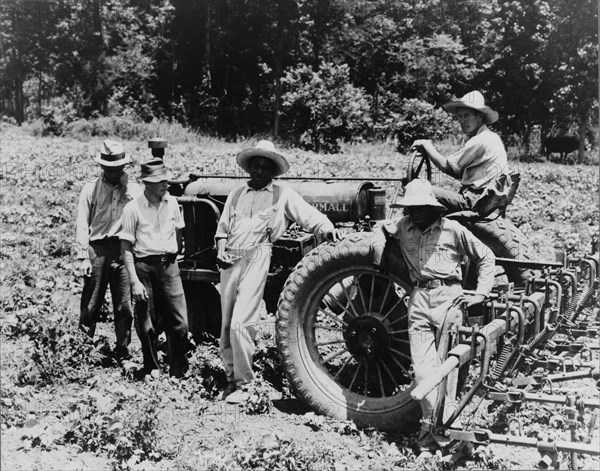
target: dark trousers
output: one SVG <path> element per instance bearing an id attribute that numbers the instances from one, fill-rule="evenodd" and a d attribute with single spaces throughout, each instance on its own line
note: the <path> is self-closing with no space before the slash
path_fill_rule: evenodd
<path id="1" fill-rule="evenodd" d="M 433 193 L 437 200 L 447 208 L 446 214 L 472 209 L 471 202 L 461 193 L 434 186 L 432 187 Z"/>
<path id="2" fill-rule="evenodd" d="M 104 245 L 91 242 L 89 252 L 91 267 L 91 277 L 85 277 L 80 307 L 80 318 L 79 327 L 90 336 L 94 336 L 96 325 L 104 299 L 107 287 L 110 285 L 111 294 L 114 311 L 114 319 L 116 335 L 116 345 L 115 352 L 118 357 L 128 357 L 128 346 L 131 340 L 132 310 L 130 287 L 130 281 L 120 253 L 120 244 Z"/>
<path id="3" fill-rule="evenodd" d="M 186 354 L 189 348 L 187 311 L 183 287 L 177 262 L 158 262 L 148 263 L 136 259 L 135 267 L 137 275 L 147 291 L 148 297 L 147 302 L 136 302 L 135 310 L 136 330 L 141 341 L 144 363 L 144 370 L 148 373 L 154 369 L 159 369 L 157 354 L 157 344 L 158 336 L 163 330 L 167 335 L 168 357 L 171 376 L 180 377 L 184 375 L 188 368 L 188 360 Z"/>

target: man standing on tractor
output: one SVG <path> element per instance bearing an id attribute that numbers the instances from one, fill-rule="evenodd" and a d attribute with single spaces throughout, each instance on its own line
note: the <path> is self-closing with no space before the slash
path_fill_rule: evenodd
<path id="1" fill-rule="evenodd" d="M 491 251 L 460 223 L 440 216 L 447 208 L 436 199 L 429 182 L 416 179 L 407 184 L 404 197 L 397 203 L 405 209 L 405 217 L 384 221 L 376 226 L 375 231 L 383 237 L 397 239 L 414 287 L 408 305 L 409 339 L 416 386 L 421 384 L 433 374 L 442 362 L 440 355 L 446 355 L 441 346 L 446 340 L 451 324 L 462 324 L 462 312 L 460 306 L 469 306 L 480 303 L 488 296 L 493 286 L 495 257 Z M 444 387 L 437 387 L 420 402 L 423 414 L 419 444 L 423 457 L 435 452 L 438 446 L 432 432 Z M 464 295 L 461 283 L 462 277 L 461 264 L 465 255 L 476 265 L 477 289 L 474 295 Z M 454 404 L 454 395 L 450 389 L 446 395 L 446 413 Z"/>
<path id="2" fill-rule="evenodd" d="M 227 387 L 220 396 L 232 404 L 242 402 L 249 396 L 244 390 L 254 378 L 252 367 L 254 350 L 255 325 L 260 315 L 260 308 L 270 264 L 272 243 L 281 237 L 292 221 L 314 234 L 320 240 L 338 240 L 340 235 L 328 218 L 308 203 L 293 189 L 273 181 L 274 177 L 284 174 L 290 168 L 287 160 L 277 152 L 270 141 L 262 140 L 255 147 L 242 150 L 237 156 L 237 164 L 250 175 L 249 181 L 231 191 L 226 202 L 216 230 L 215 239 L 217 250 L 217 262 L 220 268 L 220 284 L 222 315 L 220 346 L 228 382 Z"/>
<path id="3" fill-rule="evenodd" d="M 78 263 L 78 273 L 85 279 L 81 299 L 79 327 L 93 338 L 107 287 L 110 286 L 115 322 L 116 339 L 115 358 L 120 361 L 129 357 L 128 346 L 131 339 L 132 309 L 129 279 L 120 252 L 120 243 L 118 235 L 121 229 L 123 208 L 130 201 L 142 193 L 142 189 L 137 183 L 129 182 L 128 176 L 124 171 L 125 165 L 130 162 L 130 157 L 126 155 L 121 144 L 111 140 L 106 140 L 102 143 L 100 154 L 96 159 L 102 169 L 101 176 L 85 184 L 81 192 L 79 201 L 76 228 L 76 256 Z"/>
<path id="4" fill-rule="evenodd" d="M 506 198 L 511 184 L 506 151 L 500 137 L 486 126 L 495 122 L 499 119 L 498 113 L 485 104 L 484 96 L 479 91 L 471 91 L 460 99 L 448 102 L 442 108 L 455 115 L 468 140 L 461 149 L 446 158 L 438 152 L 430 140 L 416 140 L 411 147 L 433 162 L 441 171 L 461 181 L 461 190 L 457 192 L 436 187 L 433 188 L 434 194 L 440 203 L 447 207 L 449 212 L 473 210 L 485 213 L 489 212 L 502 195 Z"/>

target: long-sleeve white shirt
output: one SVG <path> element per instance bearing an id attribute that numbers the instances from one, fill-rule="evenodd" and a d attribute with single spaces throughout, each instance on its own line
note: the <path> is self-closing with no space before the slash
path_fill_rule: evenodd
<path id="1" fill-rule="evenodd" d="M 254 190 L 246 183 L 240 193 L 240 187 L 233 190 L 228 197 L 216 230 L 215 239 L 227 238 L 227 250 L 235 260 L 242 256 L 243 252 L 259 245 L 275 241 L 281 237 L 291 222 L 295 222 L 304 229 L 315 234 L 319 238 L 324 239 L 329 231 L 334 230 L 334 226 L 325 215 L 309 204 L 292 188 L 272 182 L 264 188 L 259 190 Z M 277 203 L 273 205 L 275 184 L 280 187 L 280 193 Z M 239 196 L 234 209 L 232 201 L 237 193 Z M 266 229 L 271 228 L 270 238 Z"/>

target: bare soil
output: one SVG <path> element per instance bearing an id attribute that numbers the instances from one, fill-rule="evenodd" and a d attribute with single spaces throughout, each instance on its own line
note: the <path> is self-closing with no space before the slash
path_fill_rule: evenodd
<path id="1" fill-rule="evenodd" d="M 279 376 L 280 401 L 253 404 L 267 409 L 260 415 L 213 398 L 223 380 L 219 360 L 210 342 L 200 345 L 191 360 L 197 377 L 184 380 L 173 380 L 163 373 L 158 378 L 132 379 L 130 364 L 124 368 L 105 359 L 102 341 L 93 346 L 81 343 L 76 331 L 81 284 L 73 272 L 71 245 L 74 239 L 76 204 L 83 182 L 98 172 L 92 158 L 100 138 L 86 143 L 66 138 L 35 138 L 14 127 L 2 127 L 0 192 L 1 216 L 0 289 L 2 340 L 0 345 L 1 415 L 1 470 L 82 470 L 127 469 L 168 470 L 218 469 L 422 469 L 534 469 L 541 458 L 537 450 L 496 445 L 477 447 L 473 456 L 453 463 L 450 457 L 436 457 L 425 463 L 416 463 L 414 452 L 416 430 L 399 430 L 393 434 L 357 429 L 353 424 L 315 415 L 290 393 L 277 370 L 271 314 L 265 316 L 260 350 L 265 354 L 260 369 L 267 380 Z M 508 215 L 530 239 L 540 257 L 550 259 L 558 248 L 587 252 L 597 232 L 598 168 L 541 163 L 515 164 L 521 172 L 522 185 Z M 474 406 L 463 420 L 471 428 L 485 428 L 500 433 L 519 433 L 527 436 L 569 439 L 561 407 L 529 404 L 514 410 L 475 397 Z M 372 148 L 354 147 L 345 149 L 343 155 L 320 156 L 290 149 L 290 163 L 306 176 L 400 176 L 406 159 L 389 148 L 372 159 Z M 245 145 L 207 142 L 171 146 L 165 159 L 175 174 L 235 171 L 234 154 Z M 595 380 L 587 379 L 556 385 L 554 394 L 577 393 L 590 400 L 599 399 Z M 96 334 L 111 346 L 115 335 L 108 315 Z M 140 142 L 125 142 L 137 161 L 149 154 Z M 600 469 L 599 459 L 581 455 L 579 469 Z M 593 362 L 598 362 L 598 339 L 584 339 L 593 350 Z M 141 361 L 141 350 L 134 333 L 133 362 Z M 111 439 L 132 453 L 119 455 L 111 446 Z M 40 339 L 62 341 L 55 349 L 50 342 L 39 348 Z M 592 434 L 592 444 L 600 446 L 598 430 Z M 447 178 L 437 175 L 440 184 L 452 186 Z M 39 366 L 45 359 L 52 364 L 42 372 Z M 566 456 L 561 456 L 561 469 L 567 469 Z M 129 173 L 136 176 L 139 168 L 132 168 Z M 89 359 L 98 354 L 98 363 Z"/>

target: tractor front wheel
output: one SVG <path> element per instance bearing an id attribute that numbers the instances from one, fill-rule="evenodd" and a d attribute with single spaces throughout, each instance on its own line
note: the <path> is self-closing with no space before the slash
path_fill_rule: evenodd
<path id="1" fill-rule="evenodd" d="M 399 429 L 418 420 L 421 408 L 409 396 L 412 379 L 408 330 L 407 301 L 412 290 L 408 277 L 408 272 L 399 253 L 393 253 L 393 244 L 386 244 L 385 264 L 378 268 L 373 265 L 373 233 L 357 233 L 336 244 L 324 244 L 316 248 L 302 260 L 289 277 L 280 298 L 277 323 L 277 345 L 289 380 L 297 396 L 318 412 L 343 420 L 352 420 L 361 426 L 375 426 L 381 429 Z"/>

